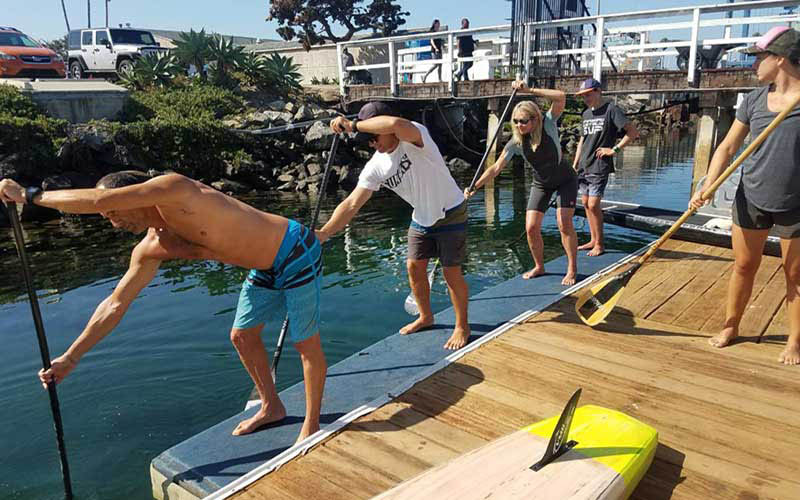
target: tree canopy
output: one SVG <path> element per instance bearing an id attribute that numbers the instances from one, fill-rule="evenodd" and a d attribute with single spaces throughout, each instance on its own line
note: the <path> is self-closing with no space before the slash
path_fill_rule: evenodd
<path id="1" fill-rule="evenodd" d="M 286 41 L 297 38 L 307 50 L 314 45 L 320 45 L 326 42 L 338 42 L 350 40 L 357 32 L 370 30 L 374 34 L 389 36 L 405 23 L 405 18 L 410 13 L 404 11 L 392 0 L 340 0 L 271 0 L 268 21 L 278 21 L 279 27 L 276 32 Z M 338 37 L 333 31 L 339 31 L 336 25 L 347 31 Z"/>

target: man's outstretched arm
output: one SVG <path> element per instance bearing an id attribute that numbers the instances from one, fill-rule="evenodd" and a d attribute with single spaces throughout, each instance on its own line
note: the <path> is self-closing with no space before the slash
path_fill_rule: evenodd
<path id="1" fill-rule="evenodd" d="M 369 200 L 373 193 L 371 190 L 361 187 L 356 187 L 345 200 L 344 200 L 337 206 L 328 222 L 319 230 L 316 231 L 317 238 L 322 242 L 324 242 L 345 227 L 358 212 L 363 205 Z"/>
<path id="2" fill-rule="evenodd" d="M 140 184 L 112 189 L 73 189 L 44 192 L 37 195 L 33 200 L 36 205 L 55 209 L 63 212 L 79 214 L 98 213 L 113 210 L 126 210 L 179 202 L 189 197 L 197 188 L 193 181 L 179 174 L 169 174 L 157 177 Z M 25 204 L 25 189 L 13 180 L 3 179 L 0 183 L 0 198 L 4 201 L 12 201 Z"/>
<path id="3" fill-rule="evenodd" d="M 47 382 L 51 381 L 60 382 L 73 370 L 83 355 L 113 330 L 118 324 L 132 302 L 144 287 L 155 277 L 161 261 L 146 257 L 147 250 L 153 243 L 149 235 L 134 248 L 128 270 L 110 295 L 99 304 L 83 331 L 67 350 L 64 354 L 52 360 L 51 368 L 46 371 L 40 370 L 39 377 L 45 387 Z"/>
<path id="4" fill-rule="evenodd" d="M 418 128 L 411 122 L 403 118 L 394 116 L 382 115 L 360 121 L 357 124 L 357 131 L 353 127 L 353 122 L 343 117 L 338 117 L 331 121 L 331 127 L 335 133 L 349 132 L 347 133 L 360 132 L 376 135 L 393 134 L 401 141 L 411 143 L 419 147 L 424 146 L 421 134 Z"/>

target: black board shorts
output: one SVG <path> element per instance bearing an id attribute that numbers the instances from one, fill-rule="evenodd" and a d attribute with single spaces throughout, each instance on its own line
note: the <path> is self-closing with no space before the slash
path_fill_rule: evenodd
<path id="1" fill-rule="evenodd" d="M 748 201 L 741 183 L 737 190 L 732 208 L 732 218 L 734 224 L 744 229 L 757 230 L 774 229 L 773 233 L 777 236 L 784 239 L 800 238 L 800 207 L 788 211 L 776 212 L 765 211 L 757 207 Z"/>
<path id="2" fill-rule="evenodd" d="M 553 194 L 557 193 L 556 200 L 558 208 L 575 208 L 578 189 L 577 179 L 573 176 L 572 178 L 553 188 L 543 186 L 534 182 L 531 187 L 527 208 L 528 211 L 538 211 L 544 213 L 549 207 Z"/>

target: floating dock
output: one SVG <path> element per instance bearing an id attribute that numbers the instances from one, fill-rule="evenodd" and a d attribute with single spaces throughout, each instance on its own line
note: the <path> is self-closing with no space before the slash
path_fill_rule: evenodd
<path id="1" fill-rule="evenodd" d="M 797 369 L 776 363 L 786 339 L 785 284 L 780 258 L 764 257 L 741 329 L 742 340 L 723 350 L 710 347 L 706 339 L 723 327 L 725 294 L 733 261 L 730 249 L 675 240 L 668 242 L 631 280 L 624 296 L 607 321 L 591 329 L 580 322 L 574 312 L 574 291 L 559 286 L 565 258 L 548 263 L 549 275 L 532 280 L 513 279 L 471 298 L 470 313 L 473 335 L 467 348 L 454 354 L 440 349 L 454 321 L 451 309 L 437 315 L 437 329 L 405 337 L 393 335 L 330 368 L 323 407 L 327 425 L 316 439 L 298 448 L 290 448 L 304 415 L 301 384 L 281 393 L 290 415 L 284 423 L 243 438 L 229 436 L 233 427 L 244 415 L 236 416 L 163 453 L 151 464 L 156 498 L 271 498 L 292 499 L 371 498 L 426 470 L 538 420 L 557 415 L 576 388 L 583 388 L 582 404 L 595 404 L 624 412 L 658 429 L 660 440 L 655 460 L 631 498 L 800 498 L 800 422 L 800 380 Z M 611 252 L 598 258 L 580 257 L 579 269 L 585 276 L 610 267 L 626 256 Z"/>
<path id="2" fill-rule="evenodd" d="M 302 424 L 305 408 L 304 390 L 301 382 L 281 392 L 280 396 L 286 407 L 288 416 L 282 423 L 247 436 L 231 436 L 231 432 L 241 420 L 255 413 L 256 408 L 244 411 L 167 450 L 151 462 L 151 478 L 154 498 L 185 499 L 202 498 L 227 487 L 236 481 L 271 470 L 303 450 L 291 449 Z M 334 365 L 329 367 L 322 406 L 321 425 L 331 434 L 355 419 L 391 401 L 395 396 L 444 367 L 454 359 L 453 352 L 442 347 L 450 335 L 454 324 L 454 313 L 451 307 L 435 316 L 434 328 L 412 335 L 394 334 Z M 472 333 L 468 349 L 473 349 L 525 318 L 563 298 L 567 289 L 560 282 L 566 269 L 566 259 L 562 257 L 547 263 L 548 274 L 529 281 L 517 277 L 487 290 L 470 298 L 469 310 Z M 579 261 L 579 279 L 584 278 L 612 265 L 627 254 L 619 252 L 610 252 L 598 258 L 581 257 Z"/>
<path id="3" fill-rule="evenodd" d="M 583 387 L 582 403 L 603 405 L 626 413 L 656 428 L 660 435 L 655 461 L 631 497 L 637 499 L 800 498 L 800 424 L 796 418 L 800 408 L 798 369 L 775 362 L 786 341 L 785 286 L 780 259 L 765 256 L 756 280 L 751 304 L 742 322 L 741 340 L 726 349 L 711 348 L 706 340 L 720 329 L 724 320 L 724 298 L 733 258 L 729 249 L 671 240 L 632 279 L 622 300 L 605 322 L 592 329 L 582 324 L 574 312 L 574 296 L 567 297 L 513 326 L 370 413 L 359 418 L 313 450 L 247 486 L 231 499 L 293 499 L 369 498 L 448 460 L 517 430 L 529 422 L 557 415 L 575 388 Z"/>

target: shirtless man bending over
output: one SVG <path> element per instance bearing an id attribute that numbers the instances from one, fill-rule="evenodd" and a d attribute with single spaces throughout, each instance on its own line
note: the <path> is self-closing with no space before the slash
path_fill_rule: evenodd
<path id="1" fill-rule="evenodd" d="M 241 422 L 233 431 L 234 435 L 247 434 L 266 424 L 283 420 L 286 411 L 275 389 L 265 348 L 260 337 L 266 315 L 286 307 L 289 319 L 289 336 L 301 357 L 305 382 L 306 414 L 298 442 L 319 430 L 319 417 L 327 366 L 321 346 L 318 326 L 321 271 L 321 249 L 315 235 L 297 222 L 258 210 L 197 181 L 177 174 L 162 175 L 151 179 L 140 171 L 124 171 L 110 174 L 99 180 L 95 189 L 79 189 L 44 192 L 37 188 L 24 188 L 11 179 L 0 180 L 0 199 L 5 202 L 30 203 L 74 214 L 99 213 L 110 221 L 114 227 L 145 235 L 132 251 L 129 268 L 109 297 L 100 303 L 83 331 L 64 354 L 52 360 L 52 368 L 38 373 L 43 385 L 61 382 L 76 366 L 84 354 L 114 329 L 138 294 L 155 276 L 162 261 L 173 259 L 214 260 L 252 270 L 243 284 L 235 320 L 230 336 L 244 366 L 253 380 L 261 399 L 261 408 L 254 416 Z"/>

